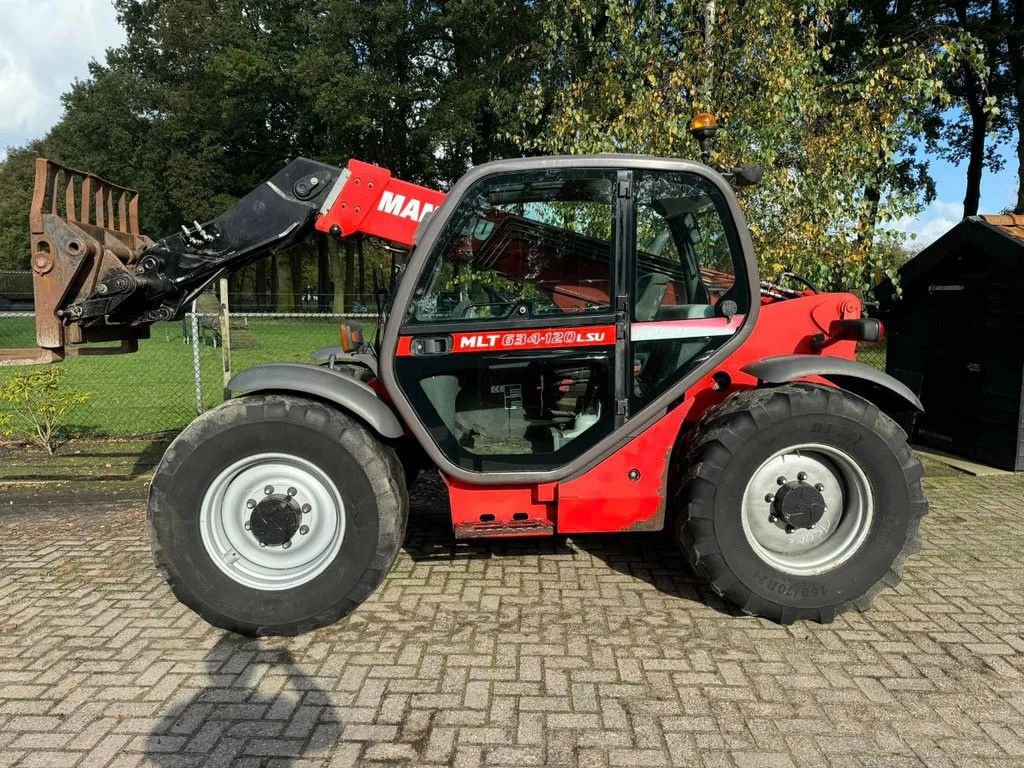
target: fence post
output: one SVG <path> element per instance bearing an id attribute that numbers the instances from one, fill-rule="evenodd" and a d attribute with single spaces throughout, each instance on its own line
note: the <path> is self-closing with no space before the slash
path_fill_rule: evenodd
<path id="1" fill-rule="evenodd" d="M 225 277 L 219 280 L 220 296 L 220 323 L 222 344 L 221 345 L 223 372 L 223 397 L 226 400 L 231 398 L 231 392 L 227 385 L 231 377 L 231 351 L 229 297 L 229 279 Z"/>
<path id="2" fill-rule="evenodd" d="M 190 320 L 194 381 L 196 416 L 203 414 L 203 401 L 200 356 L 200 345 L 199 320 L 197 314 L 197 310 L 196 301 L 192 302 Z"/>

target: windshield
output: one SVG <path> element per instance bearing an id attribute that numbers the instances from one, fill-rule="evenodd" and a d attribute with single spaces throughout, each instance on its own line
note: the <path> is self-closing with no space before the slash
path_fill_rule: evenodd
<path id="1" fill-rule="evenodd" d="M 513 317 L 539 317 L 610 311 L 610 281 L 613 177 L 606 172 L 533 172 L 526 174 L 508 174 L 485 180 L 464 197 L 441 237 L 419 285 L 406 321 L 426 323 L 463 319 L 493 319 Z"/>

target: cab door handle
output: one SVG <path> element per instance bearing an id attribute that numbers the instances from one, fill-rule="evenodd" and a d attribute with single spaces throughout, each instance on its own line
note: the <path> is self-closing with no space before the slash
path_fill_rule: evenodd
<path id="1" fill-rule="evenodd" d="M 444 335 L 442 336 L 425 336 L 415 337 L 411 343 L 411 352 L 413 356 L 423 356 L 448 354 L 452 351 L 453 343 L 452 335 Z"/>

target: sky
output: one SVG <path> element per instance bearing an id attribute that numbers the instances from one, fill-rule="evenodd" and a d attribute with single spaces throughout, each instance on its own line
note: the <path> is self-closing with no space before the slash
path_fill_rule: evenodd
<path id="1" fill-rule="evenodd" d="M 123 31 L 118 24 L 111 0 L 0 0 L 0 159 L 5 153 L 5 147 L 19 145 L 44 135 L 59 119 L 62 111 L 60 96 L 78 78 L 87 78 L 90 59 L 102 60 L 106 49 L 124 41 Z M 936 183 L 937 197 L 919 216 L 897 222 L 894 228 L 917 236 L 906 243 L 911 250 L 917 250 L 932 241 L 960 220 L 965 184 L 964 169 L 931 157 L 931 171 Z M 998 213 L 1013 204 L 1016 193 L 1016 161 L 1014 147 L 1005 147 L 1004 152 L 1009 162 L 1000 174 L 986 173 L 983 179 L 981 209 L 982 213 Z"/>

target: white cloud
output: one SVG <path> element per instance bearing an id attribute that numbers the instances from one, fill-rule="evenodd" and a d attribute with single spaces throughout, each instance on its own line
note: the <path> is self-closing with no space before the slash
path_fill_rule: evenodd
<path id="1" fill-rule="evenodd" d="M 60 117 L 62 108 L 60 98 L 75 79 L 87 76 L 90 59 L 103 60 L 105 50 L 123 42 L 124 34 L 118 24 L 111 0 L 0 0 L 0 148 L 21 143 L 42 136 Z"/>
<path id="2" fill-rule="evenodd" d="M 963 203 L 935 200 L 916 217 L 906 217 L 895 222 L 887 228 L 906 234 L 905 245 L 910 251 L 917 252 L 933 242 L 962 220 L 963 210 Z"/>

